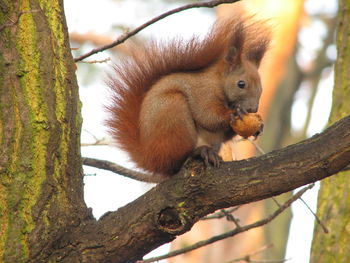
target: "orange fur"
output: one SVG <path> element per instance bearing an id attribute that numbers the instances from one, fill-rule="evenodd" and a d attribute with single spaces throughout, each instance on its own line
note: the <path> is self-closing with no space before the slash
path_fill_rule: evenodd
<path id="1" fill-rule="evenodd" d="M 255 72 L 265 52 L 269 42 L 270 36 L 267 28 L 248 18 L 244 18 L 237 15 L 228 21 L 219 21 L 214 24 L 211 30 L 203 40 L 195 36 L 186 41 L 181 38 L 176 38 L 170 42 L 152 41 L 147 45 L 135 48 L 130 57 L 124 59 L 114 67 L 114 74 L 109 77 L 108 85 L 111 93 L 111 102 L 107 109 L 110 113 L 110 117 L 106 122 L 112 136 L 118 143 L 122 149 L 129 153 L 132 160 L 140 167 L 155 173 L 174 174 L 197 145 L 200 130 L 217 133 L 229 128 L 230 115 L 233 111 L 227 108 L 224 91 L 221 86 L 225 85 L 225 74 L 237 74 L 242 71 L 253 87 L 260 80 Z M 179 86 L 187 86 L 189 91 L 184 91 Z M 250 73 L 249 67 L 254 67 L 254 72 Z M 202 96 L 204 90 L 209 94 Z"/>

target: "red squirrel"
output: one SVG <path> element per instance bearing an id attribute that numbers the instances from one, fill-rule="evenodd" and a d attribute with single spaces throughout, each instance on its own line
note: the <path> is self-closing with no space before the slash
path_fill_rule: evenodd
<path id="1" fill-rule="evenodd" d="M 112 136 L 123 150 L 127 152 L 138 167 L 149 172 L 149 178 L 140 178 L 140 180 L 157 183 L 178 172 L 185 160 L 191 155 L 199 155 L 207 162 L 217 166 L 221 159 L 218 155 L 218 146 L 236 135 L 229 125 L 233 115 L 257 112 L 262 89 L 258 68 L 270 42 L 270 32 L 265 22 L 257 21 L 238 15 L 228 20 L 216 22 L 204 39 L 195 36 L 188 40 L 177 38 L 167 42 L 153 41 L 132 51 L 131 55 L 114 66 L 114 75 L 109 77 L 108 85 L 111 92 L 112 102 L 107 108 L 111 116 L 106 122 Z"/>

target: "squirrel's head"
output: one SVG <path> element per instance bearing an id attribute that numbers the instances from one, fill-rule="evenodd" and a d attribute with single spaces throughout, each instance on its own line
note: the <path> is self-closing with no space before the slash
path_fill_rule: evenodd
<path id="1" fill-rule="evenodd" d="M 257 26 L 257 24 L 246 26 L 242 23 L 239 23 L 236 28 L 230 39 L 227 51 L 224 56 L 223 64 L 224 62 L 224 94 L 227 107 L 233 109 L 240 108 L 246 112 L 257 112 L 260 98 L 262 90 L 260 77 L 258 71 L 259 66 L 269 44 L 270 37 L 267 33 L 262 35 L 253 36 L 255 31 L 254 26 Z"/>
<path id="2" fill-rule="evenodd" d="M 259 100 L 262 92 L 260 77 L 256 65 L 248 61 L 245 62 L 233 71 L 226 74 L 228 75 L 224 79 L 224 90 L 225 100 L 227 104 L 227 107 L 232 109 L 241 108 L 243 111 L 251 113 L 257 112 L 259 104 Z"/>

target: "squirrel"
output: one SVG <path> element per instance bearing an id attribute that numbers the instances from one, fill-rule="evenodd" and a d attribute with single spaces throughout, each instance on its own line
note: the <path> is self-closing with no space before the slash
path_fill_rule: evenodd
<path id="1" fill-rule="evenodd" d="M 122 149 L 129 153 L 132 161 L 139 167 L 150 173 L 138 179 L 142 181 L 157 183 L 178 172 L 187 158 L 192 155 L 201 156 L 205 162 L 218 166 L 221 160 L 218 154 L 218 146 L 236 135 L 230 125 L 233 116 L 257 112 L 262 89 L 258 68 L 270 43 L 271 32 L 264 21 L 255 21 L 250 17 L 245 17 L 240 14 L 225 20 L 217 20 L 204 38 L 194 36 L 187 41 L 179 37 L 167 42 L 153 40 L 148 44 L 135 48 L 130 55 L 114 66 L 114 74 L 109 76 L 108 83 L 112 103 L 106 107 L 109 114 L 106 124 L 112 137 Z"/>

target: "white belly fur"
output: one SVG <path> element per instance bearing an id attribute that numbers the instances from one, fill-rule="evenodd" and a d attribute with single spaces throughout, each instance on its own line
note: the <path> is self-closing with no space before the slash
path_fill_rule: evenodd
<path id="1" fill-rule="evenodd" d="M 198 129 L 198 134 L 196 148 L 202 146 L 213 146 L 219 144 L 220 144 L 223 142 L 223 138 L 224 136 L 223 132 L 216 133 L 212 133 L 202 129 Z"/>

